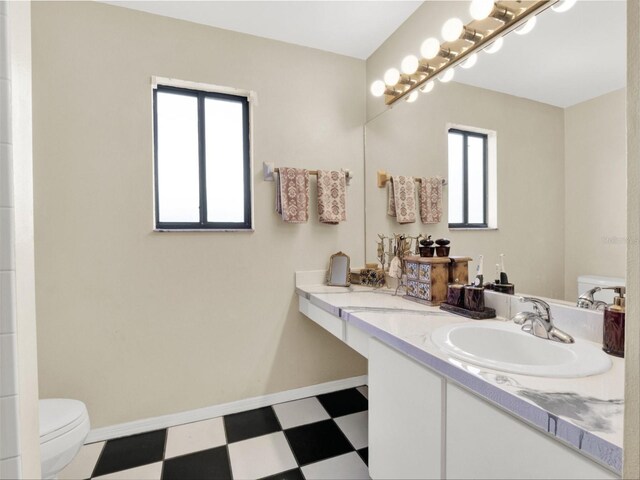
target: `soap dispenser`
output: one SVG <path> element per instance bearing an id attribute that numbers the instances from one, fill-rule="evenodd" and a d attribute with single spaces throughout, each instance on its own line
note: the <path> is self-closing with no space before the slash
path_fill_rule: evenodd
<path id="1" fill-rule="evenodd" d="M 607 306 L 604 310 L 603 341 L 603 350 L 608 354 L 620 357 L 624 357 L 625 325 L 625 287 L 614 287 L 616 294 L 613 304 Z"/>

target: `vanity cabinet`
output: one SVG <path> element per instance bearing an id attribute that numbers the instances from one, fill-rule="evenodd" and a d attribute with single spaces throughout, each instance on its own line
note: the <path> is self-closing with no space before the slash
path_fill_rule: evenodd
<path id="1" fill-rule="evenodd" d="M 304 314 L 368 359 L 369 413 L 369 473 L 372 479 L 492 479 L 543 478 L 566 479 L 619 479 L 619 476 L 560 442 L 458 385 L 437 372 L 341 318 L 326 311 L 300 296 L 299 310 Z"/>
<path id="2" fill-rule="evenodd" d="M 617 479 L 616 475 L 545 434 L 530 427 L 524 423 L 456 385 L 448 383 L 446 390 L 446 478 L 465 479 L 523 479 L 540 478 L 585 479 Z"/>
<path id="3" fill-rule="evenodd" d="M 394 478 L 413 479 L 442 478 L 442 392 L 445 385 L 443 378 L 406 356 L 372 338 L 369 345 L 369 373 L 368 377 L 369 399 L 369 472 L 372 479 L 390 479 Z"/>
<path id="4" fill-rule="evenodd" d="M 372 338 L 369 345 L 369 465 L 371 479 L 408 478 L 494 479 L 543 478 L 566 479 L 617 479 L 616 475 L 556 440 L 542 433 L 455 384 L 404 354 Z"/>

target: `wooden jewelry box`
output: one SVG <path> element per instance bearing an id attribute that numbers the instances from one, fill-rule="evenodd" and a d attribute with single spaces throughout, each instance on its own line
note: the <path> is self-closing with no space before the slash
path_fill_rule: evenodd
<path id="1" fill-rule="evenodd" d="M 406 294 L 404 298 L 433 306 L 437 306 L 446 301 L 447 297 L 448 283 L 454 283 L 467 284 L 469 279 L 468 270 L 468 262 L 473 259 L 469 257 L 430 257 L 408 256 L 404 258 L 405 272 L 407 276 Z"/>

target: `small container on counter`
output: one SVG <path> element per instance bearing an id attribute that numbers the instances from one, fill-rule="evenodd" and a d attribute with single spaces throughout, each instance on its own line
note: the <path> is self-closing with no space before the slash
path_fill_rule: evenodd
<path id="1" fill-rule="evenodd" d="M 433 246 L 434 242 L 431 238 L 431 234 L 425 239 L 420 240 L 420 244 L 419 251 L 421 257 L 433 257 L 435 253 L 435 247 Z"/>
<path id="2" fill-rule="evenodd" d="M 436 249 L 436 253 L 438 257 L 448 257 L 450 252 L 450 240 L 449 240 L 445 238 L 440 238 L 442 239 L 437 239 L 435 242 L 437 246 Z"/>
<path id="3" fill-rule="evenodd" d="M 479 312 L 485 310 L 484 297 L 484 288 L 480 287 L 470 286 L 464 286 L 464 308 L 472 311 Z"/>
<path id="4" fill-rule="evenodd" d="M 435 252 L 435 247 L 431 246 L 420 246 L 419 248 L 420 256 L 423 257 L 433 257 Z"/>
<path id="5" fill-rule="evenodd" d="M 456 283 L 448 285 L 447 304 L 460 307 L 464 307 L 464 286 L 456 282 Z"/>
<path id="6" fill-rule="evenodd" d="M 513 295 L 515 292 L 515 288 L 514 284 L 510 283 L 503 284 L 499 283 L 495 283 L 493 284 L 488 284 L 490 285 L 490 289 L 496 292 L 501 293 Z"/>
<path id="7" fill-rule="evenodd" d="M 606 307 L 604 311 L 603 338 L 603 350 L 607 353 L 619 357 L 624 357 L 625 329 L 625 287 L 620 286 L 612 288 L 618 294 L 614 299 L 614 303 Z"/>

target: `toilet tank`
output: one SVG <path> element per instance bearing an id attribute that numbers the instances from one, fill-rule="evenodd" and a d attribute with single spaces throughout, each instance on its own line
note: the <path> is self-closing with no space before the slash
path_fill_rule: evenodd
<path id="1" fill-rule="evenodd" d="M 604 287 L 625 286 L 625 278 L 610 277 L 591 275 L 583 275 L 578 277 L 578 296 L 591 289 L 597 287 L 606 288 Z M 613 303 L 615 292 L 611 290 L 598 291 L 594 296 L 595 300 L 603 301 L 609 304 Z"/>

